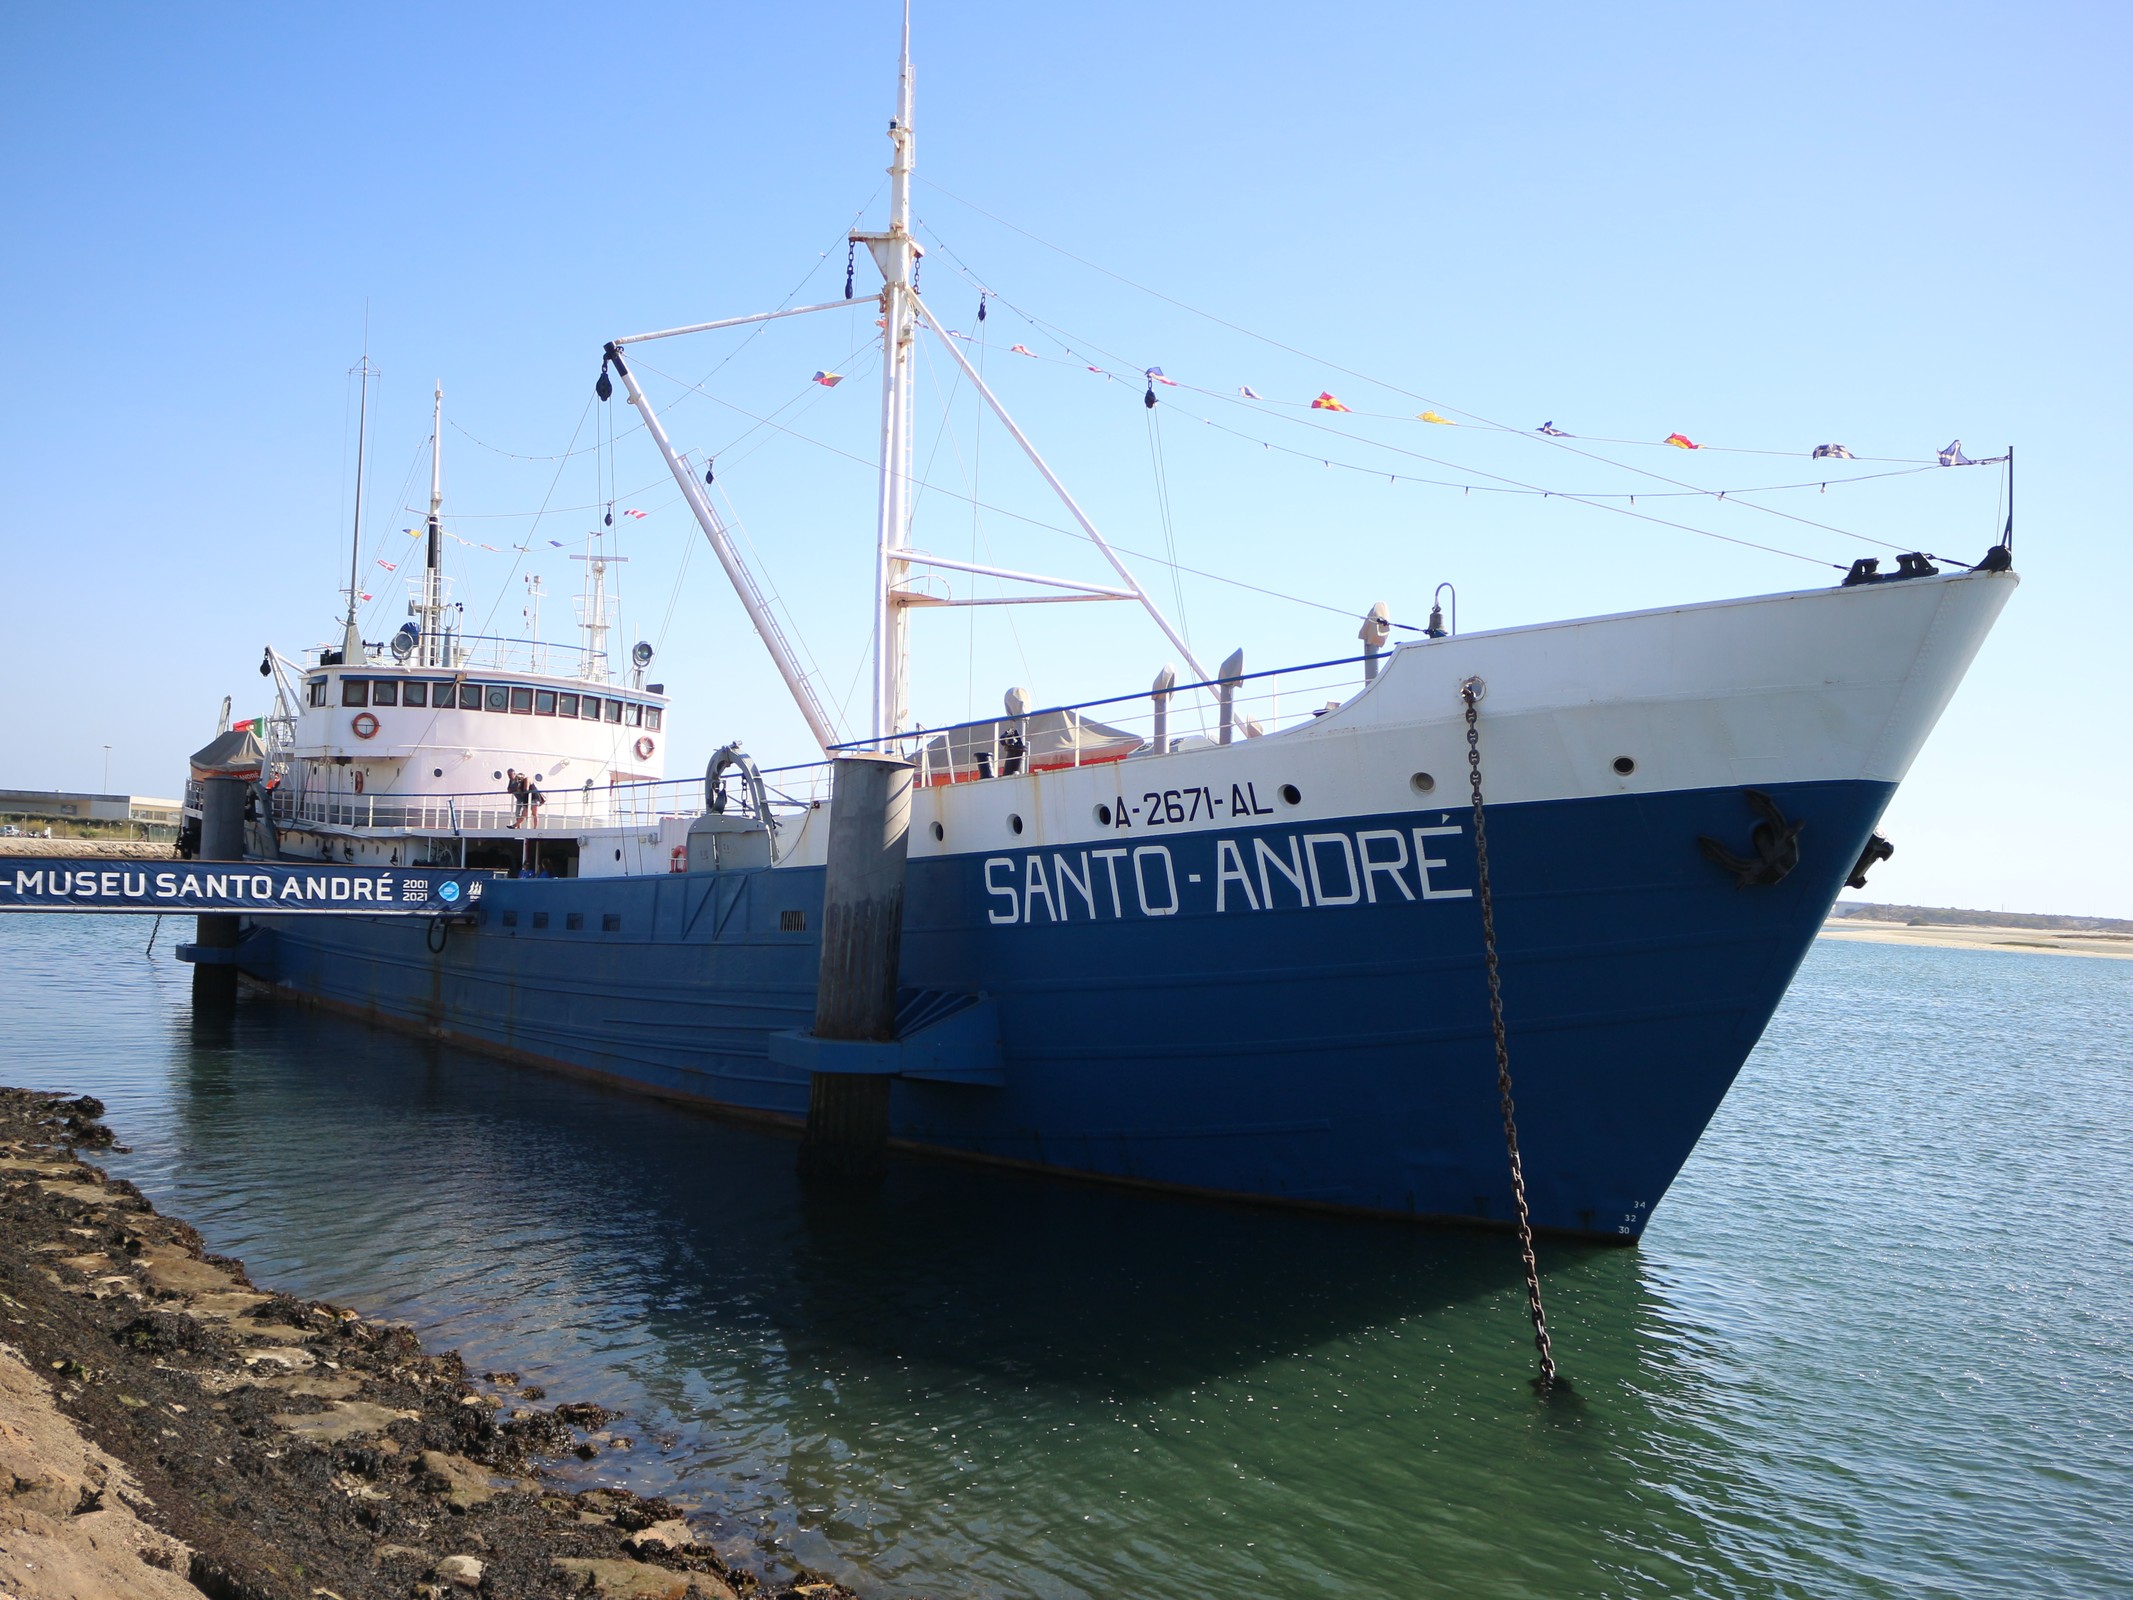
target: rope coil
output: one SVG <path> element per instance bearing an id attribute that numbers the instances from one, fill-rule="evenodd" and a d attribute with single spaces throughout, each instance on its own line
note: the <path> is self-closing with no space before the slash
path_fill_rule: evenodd
<path id="1" fill-rule="evenodd" d="M 1500 1103 L 1515 1210 L 1518 1240 L 1540 1371 L 1534 1385 L 1545 1399 L 1559 1382 L 1542 1299 L 1517 1133 L 1504 1018 L 1488 856 L 1478 732 L 1478 705 L 1487 688 L 1479 677 L 1468 677 L 1458 688 L 1465 707 L 1466 738 L 1477 867 L 1477 894 L 1482 920 L 1483 948 Z"/>

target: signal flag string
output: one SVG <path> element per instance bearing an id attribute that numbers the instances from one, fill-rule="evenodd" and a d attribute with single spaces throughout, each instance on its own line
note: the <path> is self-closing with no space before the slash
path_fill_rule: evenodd
<path id="1" fill-rule="evenodd" d="M 1574 441 L 1580 437 L 1554 427 L 1552 422 L 1532 430 L 1516 427 L 1410 391 L 1399 386 L 1315 356 L 1172 298 L 1072 254 L 973 205 L 971 208 L 1046 247 L 1057 251 L 1080 263 L 1150 295 L 1289 353 L 1315 362 L 1392 392 L 1417 401 L 1430 408 L 1419 420 L 1452 425 L 1449 418 L 1436 414 L 1436 407 L 1453 412 L 1479 425 L 1483 430 L 1544 441 L 1556 447 L 1620 470 L 1649 478 L 1668 485 L 1684 495 L 1696 495 L 1715 500 L 1724 500 L 1731 496 L 1750 493 L 1775 492 L 1777 488 L 1813 488 L 1825 493 L 1828 483 L 1858 481 L 1860 479 L 1816 479 L 1799 485 L 1773 486 L 1768 489 L 1745 489 L 1711 490 L 1630 463 L 1614 460 L 1590 450 L 1580 448 Z M 1006 297 L 986 280 L 981 279 L 939 235 L 938 230 L 921 220 L 936 243 L 956 265 L 958 271 L 974 284 L 978 285 L 987 296 L 1012 310 L 1030 324 L 1058 342 L 1077 365 L 1086 365 L 1088 370 L 1115 381 L 1126 381 L 1125 371 L 1114 372 L 1082 361 L 1073 347 L 1077 344 L 1095 350 L 1123 369 L 1131 365 L 1122 358 L 1089 341 L 1079 339 L 1067 331 L 1036 316 Z M 1837 534 L 1843 538 L 1860 540 L 1888 549 L 1902 549 L 1898 545 L 1791 513 L 1778 508 L 1743 499 L 1733 502 L 1761 512 Z M 1248 385 L 1241 385 L 1238 392 L 1241 396 L 1264 405 L 1301 405 L 1308 409 L 1349 411 L 1353 409 L 1325 395 L 1310 402 L 1267 401 Z M 1482 474 L 1498 478 L 1502 482 L 1545 497 L 1577 500 L 1581 503 L 1590 503 L 1602 497 L 1564 491 L 1546 490 L 1492 474 Z M 1683 436 L 1676 434 L 1673 438 L 1684 438 L 1681 448 L 1725 450 L 1732 453 L 1778 456 L 1814 456 L 1815 452 L 1791 451 L 1749 450 L 1744 448 L 1688 445 Z M 1746 540 L 1732 539 L 1728 536 L 1691 529 L 1711 537 L 1777 553 L 1799 556 L 1797 552 L 1779 551 L 1773 547 Z M 1915 458 L 1859 458 L 1847 450 L 1839 459 L 1863 459 L 1873 462 L 1892 462 L 1906 467 L 1926 465 Z M 1210 398 L 1236 404 L 1231 395 L 1189 384 L 1181 386 Z M 1417 452 L 1400 452 L 1417 455 L 1421 459 L 1432 460 L 1453 470 L 1478 471 L 1458 463 L 1441 461 L 1437 458 L 1422 456 Z M 1392 420 L 1388 413 L 1364 412 L 1360 415 Z M 1840 447 L 1823 446 L 1820 454 L 1833 456 Z M 1656 441 L 1632 441 L 1596 440 L 1590 442 L 1606 442 L 1650 444 Z M 972 204 L 942 189 L 943 195 L 967 205 Z M 1379 444 L 1380 448 L 1397 450 L 1398 447 Z M 1672 439 L 1655 442 L 1662 445 L 1670 443 Z M 1799 559 L 1816 559 L 1803 556 Z M 1154 393 L 1151 385 L 1148 393 Z M 1879 475 L 1859 475 L 1865 477 Z"/>

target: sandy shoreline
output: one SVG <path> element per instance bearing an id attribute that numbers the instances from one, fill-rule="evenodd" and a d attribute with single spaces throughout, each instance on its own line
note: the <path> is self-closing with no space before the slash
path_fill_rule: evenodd
<path id="1" fill-rule="evenodd" d="M 1821 937 L 1837 941 L 1870 942 L 1935 947 L 2022 951 L 2133 961 L 2133 935 L 2082 931 L 2065 932 L 2023 928 L 1901 923 L 1847 917 L 1829 919 L 1821 931 Z"/>

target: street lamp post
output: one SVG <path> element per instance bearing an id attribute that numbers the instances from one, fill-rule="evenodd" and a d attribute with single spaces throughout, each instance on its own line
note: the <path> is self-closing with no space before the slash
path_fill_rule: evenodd
<path id="1" fill-rule="evenodd" d="M 103 783 L 101 793 L 109 794 L 109 764 L 112 745 L 108 744 L 103 745 L 104 757 Z"/>

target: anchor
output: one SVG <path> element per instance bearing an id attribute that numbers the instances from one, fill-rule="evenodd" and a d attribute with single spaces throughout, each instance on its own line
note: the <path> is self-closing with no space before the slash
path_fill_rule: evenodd
<path id="1" fill-rule="evenodd" d="M 1894 855 L 1895 848 L 1892 842 L 1876 832 L 1871 835 L 1846 881 L 1849 888 L 1862 889 L 1866 887 L 1868 871 L 1878 863 L 1889 859 Z"/>
<path id="2" fill-rule="evenodd" d="M 1800 862 L 1799 834 L 1804 830 L 1804 822 L 1788 821 L 1771 796 L 1752 788 L 1743 791 L 1750 806 L 1760 818 L 1751 831 L 1752 858 L 1739 856 L 1718 840 L 1704 834 L 1697 841 L 1706 858 L 1735 876 L 1735 889 L 1773 885 L 1783 880 Z"/>

